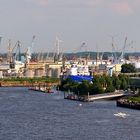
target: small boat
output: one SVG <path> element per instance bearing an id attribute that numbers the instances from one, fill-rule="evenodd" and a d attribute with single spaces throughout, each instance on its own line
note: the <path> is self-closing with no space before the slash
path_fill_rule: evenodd
<path id="1" fill-rule="evenodd" d="M 47 89 L 46 92 L 47 93 L 53 93 L 55 92 L 51 91 L 51 89 Z"/>
<path id="2" fill-rule="evenodd" d="M 76 100 L 77 100 L 76 96 L 71 94 L 66 97 L 65 98 L 65 99 Z"/>

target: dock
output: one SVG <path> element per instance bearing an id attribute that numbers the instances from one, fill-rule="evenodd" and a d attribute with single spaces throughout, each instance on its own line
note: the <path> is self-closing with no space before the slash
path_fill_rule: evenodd
<path id="1" fill-rule="evenodd" d="M 89 95 L 85 97 L 84 101 L 90 102 L 91 101 L 102 99 L 106 99 L 115 98 L 122 97 L 126 95 L 124 92 L 115 92 L 111 93 L 106 93 L 93 95 Z"/>
<path id="2" fill-rule="evenodd" d="M 28 89 L 31 90 L 47 93 L 53 93 L 52 88 L 53 90 L 53 85 L 51 84 L 39 84 L 34 86 L 33 86 Z"/>
<path id="3" fill-rule="evenodd" d="M 75 100 L 77 101 L 90 102 L 97 100 L 104 99 L 109 99 L 118 98 L 129 95 L 130 94 L 123 92 L 125 91 L 116 91 L 118 92 L 104 93 L 100 94 L 90 95 L 89 94 L 86 96 L 80 96 L 73 94 L 75 93 L 70 92 L 66 93 L 64 91 L 64 99 Z"/>

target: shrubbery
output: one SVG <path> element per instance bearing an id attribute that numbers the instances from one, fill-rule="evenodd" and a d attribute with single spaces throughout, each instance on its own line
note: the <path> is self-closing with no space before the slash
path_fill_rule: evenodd
<path id="1" fill-rule="evenodd" d="M 37 83 L 55 83 L 56 81 L 56 83 L 60 80 L 58 78 L 54 78 L 42 77 L 36 77 L 32 78 L 22 77 L 13 77 L 9 78 L 1 78 L 0 81 L 1 82 L 7 83 L 6 82 L 12 83 L 16 83 L 14 82 L 19 83 L 27 82 L 32 84 Z"/>
<path id="2" fill-rule="evenodd" d="M 91 83 L 87 81 L 82 81 L 81 83 L 75 82 L 70 79 L 69 78 L 62 81 L 59 87 L 60 90 L 65 91 L 69 91 L 69 90 L 75 93 L 76 94 L 83 95 L 87 95 L 89 93 L 91 95 L 102 93 L 111 92 L 115 92 L 113 91 L 121 89 L 123 90 L 127 89 L 129 83 L 128 83 L 129 81 L 127 76 L 123 75 L 115 76 L 114 74 L 112 77 L 104 75 L 100 76 L 95 76 L 97 75 L 93 76 L 93 78 L 92 83 Z"/>

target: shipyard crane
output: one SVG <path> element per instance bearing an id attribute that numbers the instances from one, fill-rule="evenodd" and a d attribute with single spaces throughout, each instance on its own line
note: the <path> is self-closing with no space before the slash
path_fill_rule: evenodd
<path id="1" fill-rule="evenodd" d="M 131 42 L 127 44 L 126 41 L 127 43 L 127 36 L 125 39 L 124 45 L 122 49 L 121 56 L 120 54 L 119 60 L 120 62 L 124 62 L 124 57 L 126 50 L 127 52 L 126 47 L 128 48 L 128 47 L 133 45 L 134 42 L 132 40 Z"/>
<path id="2" fill-rule="evenodd" d="M 116 52 L 117 50 L 116 49 L 117 47 L 114 42 L 114 38 L 112 36 L 112 49 L 113 59 L 113 63 L 117 63 L 117 59 Z"/>
<path id="3" fill-rule="evenodd" d="M 81 46 L 81 48 L 85 48 L 85 52 L 87 52 L 87 46 L 85 42 L 83 42 Z"/>
<path id="4" fill-rule="evenodd" d="M 8 53 L 9 57 L 10 68 L 15 69 L 16 73 L 19 72 L 20 69 L 24 67 L 24 63 L 22 62 L 21 61 L 21 51 L 20 50 L 21 46 L 21 42 L 19 41 L 18 40 L 13 48 L 11 48 L 11 42 L 9 39 L 8 47 L 9 55 Z"/>
<path id="5" fill-rule="evenodd" d="M 125 49 L 126 47 L 127 37 L 125 37 L 124 45 L 123 46 L 121 54 L 119 60 L 120 62 L 124 60 Z"/>
<path id="6" fill-rule="evenodd" d="M 32 50 L 34 47 L 34 45 L 35 35 L 33 35 L 31 43 L 31 46 L 28 47 L 25 53 L 26 61 L 26 63 L 29 63 L 31 59 L 32 51 Z"/>
<path id="7" fill-rule="evenodd" d="M 64 42 L 61 40 L 56 36 L 56 40 L 55 45 L 57 49 L 57 55 L 59 55 L 60 51 L 60 43 Z"/>
<path id="8" fill-rule="evenodd" d="M 12 53 L 11 40 L 9 38 L 8 45 L 8 49 L 7 62 L 12 62 Z"/>
<path id="9" fill-rule="evenodd" d="M 80 49 L 85 48 L 85 60 L 86 60 L 85 62 L 87 65 L 88 61 L 88 60 L 90 56 L 91 55 L 87 53 L 87 46 L 85 42 L 83 42 L 80 47 Z"/>
<path id="10" fill-rule="evenodd" d="M 71 56 L 73 60 L 77 60 L 77 55 L 76 57 L 75 53 L 82 52 L 82 51 L 80 50 L 85 50 L 83 52 L 86 52 L 86 56 L 87 54 L 86 59 L 89 58 L 88 57 L 87 50 L 87 46 L 85 42 L 81 42 L 83 43 L 77 48 L 73 50 L 72 55 L 73 56 Z M 82 59 L 81 61 L 82 56 L 80 54 L 79 59 L 79 63 L 81 63 Z M 86 61 L 87 61 L 87 60 L 86 60 Z"/>
<path id="11" fill-rule="evenodd" d="M 37 58 L 38 63 L 39 61 L 43 61 L 44 60 L 43 51 L 44 50 L 42 50 L 38 53 Z"/>
<path id="12" fill-rule="evenodd" d="M 111 36 L 112 41 L 111 45 L 112 47 L 112 51 L 113 63 L 117 63 L 118 59 L 116 53 L 118 50 L 117 49 L 117 45 L 115 44 L 114 37 L 119 36 L 117 35 L 109 35 L 110 38 Z"/>
<path id="13" fill-rule="evenodd" d="M 13 48 L 11 48 L 11 40 L 10 39 L 8 44 L 8 52 L 10 56 L 13 58 L 10 58 L 10 61 L 12 62 L 13 61 L 14 62 L 15 60 L 21 61 L 21 51 L 20 51 L 20 48 L 21 48 L 21 42 L 18 40 Z M 15 50 L 15 53 L 14 50 Z M 15 50 L 16 49 L 16 50 Z M 12 56 L 11 56 L 12 55 Z"/>
<path id="14" fill-rule="evenodd" d="M 15 55 L 15 60 L 21 61 L 21 42 L 19 41 L 17 41 L 17 47 Z"/>
<path id="15" fill-rule="evenodd" d="M 81 52 L 81 51 L 84 47 L 85 50 L 83 51 L 87 52 L 87 46 L 85 42 L 84 42 L 79 46 L 81 47 L 79 47 L 72 52 Z"/>
<path id="16" fill-rule="evenodd" d="M 60 43 L 64 42 L 61 40 L 56 36 L 55 45 L 56 49 L 57 49 L 56 53 L 53 53 L 54 62 L 59 60 L 60 58 Z"/>
<path id="17" fill-rule="evenodd" d="M 45 58 L 45 60 L 49 59 L 49 52 L 47 52 L 47 54 Z"/>

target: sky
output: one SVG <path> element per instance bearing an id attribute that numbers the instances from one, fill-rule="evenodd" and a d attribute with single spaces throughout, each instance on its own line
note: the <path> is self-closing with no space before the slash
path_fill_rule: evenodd
<path id="1" fill-rule="evenodd" d="M 8 40 L 10 39 L 13 48 L 18 40 L 21 42 L 21 50 L 24 52 L 32 43 L 32 38 L 35 34 L 35 38 L 33 48 L 33 52 L 43 52 L 56 51 L 56 37 L 61 40 L 60 45 L 60 52 L 67 52 L 86 51 L 84 50 L 93 51 L 112 51 L 112 38 L 115 45 L 113 49 L 115 51 L 121 51 L 124 45 L 125 39 L 127 36 L 126 47 L 125 51 L 137 52 L 138 51 L 140 52 L 140 13 L 140 0 L 0 0 L 0 35 L 2 39 L 0 47 L 0 52 L 6 52 L 8 47 Z M 81 47 L 84 42 L 85 46 Z"/>

